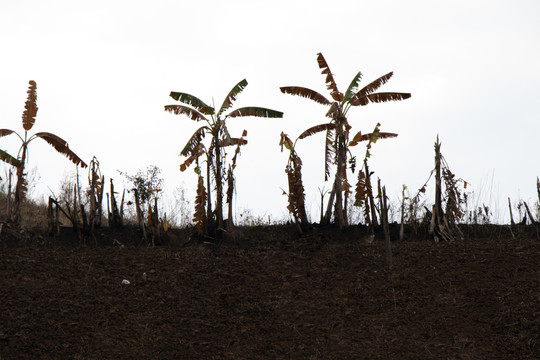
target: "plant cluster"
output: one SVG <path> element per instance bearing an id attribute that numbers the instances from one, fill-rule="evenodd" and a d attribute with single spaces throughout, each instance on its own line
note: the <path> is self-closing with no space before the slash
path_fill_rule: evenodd
<path id="1" fill-rule="evenodd" d="M 229 210 L 227 224 L 230 231 L 232 224 L 232 196 L 234 192 L 234 173 L 237 157 L 240 152 L 240 147 L 247 144 L 247 131 L 244 130 L 241 136 L 236 138 L 231 136 L 227 127 L 227 120 L 231 118 L 246 117 L 282 118 L 282 112 L 260 107 L 244 107 L 232 110 L 231 108 L 238 95 L 247 87 L 248 83 L 245 79 L 234 86 L 227 95 L 219 109 L 214 106 L 210 106 L 195 96 L 182 92 L 171 92 L 169 96 L 182 104 L 166 105 L 164 110 L 175 114 L 188 116 L 190 119 L 204 124 L 196 130 L 179 154 L 187 158 L 180 166 L 180 171 L 185 171 L 191 164 L 195 164 L 195 172 L 198 177 L 195 205 L 194 221 L 200 235 L 222 238 L 225 231 L 223 210 L 224 186 L 228 186 L 226 193 Z M 230 160 L 227 157 L 227 149 L 235 146 L 234 154 Z M 201 165 L 202 161 L 206 161 L 206 187 Z M 215 206 L 212 202 L 212 185 L 215 185 Z M 208 136 L 209 142 L 202 141 Z"/>
<path id="2" fill-rule="evenodd" d="M 395 138 L 399 134 L 381 131 L 379 122 L 370 133 L 354 132 L 349 113 L 352 108 L 370 104 L 404 100 L 411 97 L 410 93 L 377 91 L 394 76 L 390 72 L 361 87 L 362 73 L 358 72 L 344 93 L 340 91 L 328 64 L 322 54 L 317 53 L 317 63 L 324 77 L 329 98 L 314 90 L 298 86 L 285 86 L 280 88 L 282 93 L 309 99 L 325 107 L 326 122 L 308 128 L 293 141 L 282 130 L 278 146 L 290 152 L 285 169 L 288 181 L 288 189 L 283 191 L 288 198 L 288 209 L 299 233 L 307 232 L 310 226 L 305 203 L 305 190 L 302 179 L 302 160 L 295 147 L 298 141 L 321 133 L 325 133 L 324 181 L 331 181 L 331 188 L 327 191 L 321 190 L 321 224 L 335 223 L 341 228 L 349 224 L 355 207 L 362 210 L 355 211 L 371 229 L 388 224 L 389 213 L 385 190 L 380 179 L 374 182 L 369 166 L 374 144 L 381 139 Z M 240 117 L 281 118 L 284 112 L 253 106 L 233 109 L 233 104 L 248 84 L 244 78 L 230 90 L 220 107 L 211 105 L 188 93 L 172 91 L 170 95 L 177 103 L 165 106 L 164 111 L 185 116 L 201 125 L 192 135 L 179 153 L 185 158 L 179 168 L 182 172 L 192 166 L 197 177 L 197 186 L 192 219 L 199 235 L 219 240 L 234 234 L 233 200 L 235 191 L 235 170 L 242 147 L 248 143 L 246 129 L 236 138 L 230 134 L 227 126 L 229 119 Z M 428 180 L 412 198 L 403 184 L 400 208 L 402 224 L 407 222 L 417 229 L 420 224 L 429 225 L 430 232 L 436 237 L 451 241 L 461 235 L 457 224 L 467 216 L 476 223 L 487 223 L 492 214 L 486 205 L 467 213 L 467 183 L 453 174 L 441 152 L 438 137 L 435 146 L 435 165 Z M 8 221 L 16 225 L 20 224 L 20 205 L 25 199 L 28 189 L 26 166 L 29 145 L 34 139 L 41 138 L 78 167 L 87 167 L 62 138 L 47 132 L 29 133 L 35 122 L 37 111 L 37 86 L 35 81 L 30 81 L 22 122 L 24 132 L 20 135 L 11 129 L 0 129 L 0 137 L 16 134 L 22 142 L 16 156 L 0 149 L 0 160 L 11 166 L 7 183 L 3 182 Z M 102 205 L 105 192 L 105 179 L 99 168 L 99 161 L 94 157 L 90 163 L 87 189 L 82 196 L 78 173 L 76 180 L 64 183 L 60 198 L 50 197 L 49 202 L 49 230 L 58 229 L 60 213 L 71 221 L 75 230 L 84 231 L 100 227 L 103 218 Z M 128 191 L 133 193 L 137 222 L 146 238 L 149 232 L 152 236 L 152 242 L 159 237 L 160 229 L 167 231 L 168 223 L 166 216 L 160 217 L 158 213 L 158 201 L 163 185 L 159 167 L 152 166 L 133 175 L 120 172 L 129 183 Z M 118 203 L 111 178 L 110 191 L 107 195 L 107 213 L 110 226 L 123 226 L 125 192 Z M 525 202 L 518 203 L 519 216 L 536 223 L 535 216 L 540 219 L 540 179 L 536 179 L 539 202 L 531 210 Z M 435 179 L 435 201 L 431 209 L 427 209 L 425 198 L 426 186 L 432 175 Z M 361 142 L 366 144 L 361 160 L 357 160 L 354 150 Z M 16 176 L 16 185 L 11 184 L 11 173 Z M 356 176 L 356 185 L 351 184 L 352 175 Z M 423 207 L 426 211 L 424 218 L 420 215 Z M 510 214 L 512 218 L 512 208 L 509 198 Z M 228 206 L 226 217 L 224 201 Z M 329 195 L 326 205 L 323 198 Z"/>

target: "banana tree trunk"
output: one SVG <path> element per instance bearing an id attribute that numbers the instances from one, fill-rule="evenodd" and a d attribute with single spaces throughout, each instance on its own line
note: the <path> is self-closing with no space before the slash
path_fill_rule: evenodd
<path id="1" fill-rule="evenodd" d="M 17 181 L 15 189 L 14 199 L 13 206 L 11 210 L 10 218 L 11 222 L 15 225 L 20 225 L 20 206 L 25 197 L 25 191 L 26 193 L 25 184 L 25 180 L 24 167 L 26 160 L 27 150 L 27 146 L 25 142 L 22 147 L 21 166 L 17 168 Z"/>
<path id="2" fill-rule="evenodd" d="M 331 214 L 332 216 L 332 210 L 335 198 L 336 192 L 336 183 L 334 180 L 334 182 L 327 205 L 327 207 L 324 218 L 322 224 L 326 225 L 330 224 Z"/>
<path id="3" fill-rule="evenodd" d="M 337 222 L 340 229 L 344 228 L 345 222 L 343 210 L 343 180 L 342 176 L 347 169 L 344 169 L 345 163 L 345 140 L 344 136 L 341 132 L 338 136 L 337 161 L 336 182 L 336 192 L 335 215 L 335 219 Z"/>
<path id="4" fill-rule="evenodd" d="M 221 149 L 219 143 L 219 139 L 215 138 L 215 166 L 216 172 L 215 176 L 216 182 L 216 218 L 217 233 L 221 232 L 223 228 L 223 183 L 222 166 Z"/>

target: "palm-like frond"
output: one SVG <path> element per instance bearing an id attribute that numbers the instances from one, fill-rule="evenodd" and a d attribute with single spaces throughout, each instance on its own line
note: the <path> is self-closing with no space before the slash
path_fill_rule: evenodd
<path id="1" fill-rule="evenodd" d="M 244 117 L 249 116 L 269 118 L 283 118 L 283 112 L 278 111 L 260 107 L 244 107 L 235 110 L 228 114 L 228 117 Z"/>
<path id="2" fill-rule="evenodd" d="M 384 92 L 379 93 L 375 93 L 363 96 L 359 98 L 354 97 L 350 103 L 355 106 L 364 106 L 370 103 L 379 103 L 393 101 L 398 101 L 406 99 L 411 97 L 410 93 L 385 92 Z"/>
<path id="3" fill-rule="evenodd" d="M 1 160 L 15 167 L 19 167 L 23 165 L 22 164 L 21 161 L 16 158 L 12 156 L 8 153 L 2 150 L 0 150 L 0 160 Z"/>
<path id="4" fill-rule="evenodd" d="M 330 105 L 331 103 L 326 97 L 319 93 L 315 91 L 308 88 L 302 87 L 290 86 L 285 87 L 280 87 L 281 92 L 284 93 L 298 96 L 310 99 L 318 103 L 325 105 Z"/>
<path id="5" fill-rule="evenodd" d="M 235 138 L 229 137 L 231 138 L 225 139 L 220 141 L 220 146 L 223 147 L 236 145 L 239 146 L 245 145 L 249 142 L 245 139 L 241 138 Z"/>
<path id="6" fill-rule="evenodd" d="M 25 109 L 22 115 L 22 123 L 23 127 L 26 131 L 30 130 L 33 126 L 35 122 L 35 118 L 37 114 L 38 108 L 36 103 L 37 101 L 37 85 L 35 81 L 31 80 L 29 83 L 28 96 L 25 105 Z"/>
<path id="7" fill-rule="evenodd" d="M 3 137 L 11 134 L 15 132 L 15 131 L 8 129 L 0 129 L 0 137 Z"/>
<path id="8" fill-rule="evenodd" d="M 241 81 L 233 87 L 225 99 L 217 115 L 221 115 L 224 111 L 231 107 L 233 103 L 236 99 L 238 94 L 248 85 L 248 83 L 246 79 L 244 79 Z"/>
<path id="9" fill-rule="evenodd" d="M 232 138 L 233 142 L 236 142 L 237 147 L 236 147 L 234 155 L 231 161 L 231 165 L 232 169 L 235 169 L 236 165 L 237 158 L 240 153 L 240 147 L 247 144 L 247 140 L 244 139 L 245 136 L 247 136 L 247 130 L 244 129 L 241 138 L 237 139 L 238 138 Z M 232 176 L 230 179 L 232 180 Z M 232 199 L 232 195 L 231 193 L 231 197 Z M 229 188 L 232 189 L 232 187 Z M 229 199 L 228 202 L 230 202 Z"/>
<path id="10" fill-rule="evenodd" d="M 342 115 L 340 109 L 340 104 L 337 102 L 333 102 L 330 107 L 328 111 L 325 116 L 332 119 L 332 120 L 336 120 L 340 119 L 341 115 Z"/>
<path id="11" fill-rule="evenodd" d="M 393 76 L 393 72 L 390 72 L 386 74 L 373 81 L 365 86 L 355 94 L 355 98 L 360 98 L 364 96 L 372 93 L 376 91 L 376 90 L 387 82 Z"/>
<path id="12" fill-rule="evenodd" d="M 210 115 L 214 114 L 214 109 L 195 96 L 186 93 L 170 91 L 170 97 L 187 105 L 189 105 L 197 109 L 197 110 L 205 115 Z"/>
<path id="13" fill-rule="evenodd" d="M 374 133 L 362 134 L 360 130 L 353 138 L 349 144 L 348 147 L 356 146 L 359 142 L 372 140 L 372 137 L 375 135 L 377 139 L 381 139 L 397 137 L 399 135 L 395 133 L 381 132 L 376 132 Z"/>
<path id="14" fill-rule="evenodd" d="M 334 123 L 325 123 L 327 124 L 322 124 L 314 126 L 308 129 L 301 133 L 298 137 L 298 139 L 303 139 L 307 137 L 318 133 L 324 131 L 332 130 L 336 127 Z"/>
<path id="15" fill-rule="evenodd" d="M 357 206 L 362 206 L 367 199 L 366 200 L 367 195 L 366 186 L 366 176 L 363 170 L 359 170 L 358 175 L 358 179 L 356 187 L 355 201 L 354 205 Z"/>
<path id="16" fill-rule="evenodd" d="M 181 156 L 187 156 L 191 154 L 192 154 L 193 150 L 197 148 L 201 142 L 205 135 L 206 131 L 210 130 L 207 126 L 203 126 L 196 130 L 186 144 L 180 153 Z"/>
<path id="17" fill-rule="evenodd" d="M 191 153 L 191 154 L 180 166 L 180 171 L 182 172 L 186 170 L 191 164 L 201 156 L 204 154 L 205 150 L 204 151 L 204 147 L 202 144 L 198 144 L 197 148 L 198 150 Z"/>
<path id="18" fill-rule="evenodd" d="M 204 186 L 204 180 L 202 176 L 198 177 L 197 193 L 195 201 L 195 211 L 193 217 L 194 222 L 199 235 L 202 235 L 204 232 L 204 226 L 206 219 L 205 207 L 207 196 L 206 190 Z"/>
<path id="19" fill-rule="evenodd" d="M 64 155 L 71 161 L 75 164 L 84 168 L 88 167 L 69 147 L 68 143 L 64 140 L 57 136 L 51 133 L 45 132 L 40 132 L 33 135 L 36 137 L 38 137 L 44 140 L 52 146 L 58 152 Z"/>
<path id="20" fill-rule="evenodd" d="M 351 82 L 344 96 L 343 102 L 347 102 L 353 98 L 353 97 L 357 91 L 359 84 L 361 80 L 362 76 L 361 72 L 358 72 Z"/>
<path id="21" fill-rule="evenodd" d="M 338 91 L 337 85 L 334 79 L 331 71 L 327 63 L 322 54 L 323 53 L 317 53 L 317 60 L 319 68 L 322 69 L 322 74 L 326 74 L 326 80 L 325 78 L 326 85 L 328 90 L 331 90 L 331 95 L 334 100 L 341 102 L 343 99 L 343 94 Z"/>
<path id="22" fill-rule="evenodd" d="M 192 120 L 199 121 L 203 120 L 208 121 L 205 116 L 196 110 L 192 108 L 182 105 L 165 105 L 164 110 L 178 115 L 180 114 L 184 114 L 190 117 Z"/>
<path id="23" fill-rule="evenodd" d="M 335 141 L 335 137 L 334 130 L 330 129 L 328 129 L 326 134 L 325 145 L 325 181 L 327 181 L 330 176 L 330 167 L 332 163 L 335 158 L 336 150 L 337 152 Z"/>

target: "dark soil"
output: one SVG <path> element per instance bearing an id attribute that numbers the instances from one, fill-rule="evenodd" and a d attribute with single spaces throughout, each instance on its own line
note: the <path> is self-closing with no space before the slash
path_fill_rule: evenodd
<path id="1" fill-rule="evenodd" d="M 169 231 L 161 246 L 140 245 L 140 234 L 134 230 L 102 230 L 82 243 L 71 233 L 57 239 L 29 236 L 22 243 L 0 239 L 0 359 L 409 359 L 539 359 L 540 310 L 539 241 L 534 232 L 524 235 L 493 231 L 491 235 L 446 243 L 412 237 L 402 242 L 392 242 L 393 268 L 390 272 L 385 264 L 385 243 L 378 239 L 370 244 L 361 228 L 350 228 L 343 230 L 315 228 L 310 236 L 298 239 L 289 226 L 240 229 L 240 242 L 217 244 L 190 239 L 187 231 Z"/>

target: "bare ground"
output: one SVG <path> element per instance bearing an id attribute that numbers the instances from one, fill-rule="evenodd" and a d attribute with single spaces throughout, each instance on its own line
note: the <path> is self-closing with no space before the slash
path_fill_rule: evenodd
<path id="1" fill-rule="evenodd" d="M 190 240 L 186 232 L 168 233 L 164 246 L 137 246 L 141 238 L 136 231 L 102 232 L 84 245 L 68 236 L 63 239 L 38 238 L 24 244 L 0 243 L 0 359 L 382 359 L 539 359 L 540 310 L 539 239 L 532 233 L 515 236 L 494 232 L 488 237 L 475 237 L 450 243 L 416 239 L 393 243 L 393 267 L 391 271 L 385 265 L 383 241 L 367 243 L 362 229 L 314 229 L 313 234 L 298 240 L 286 226 L 243 229 L 240 244 L 216 244 Z"/>

